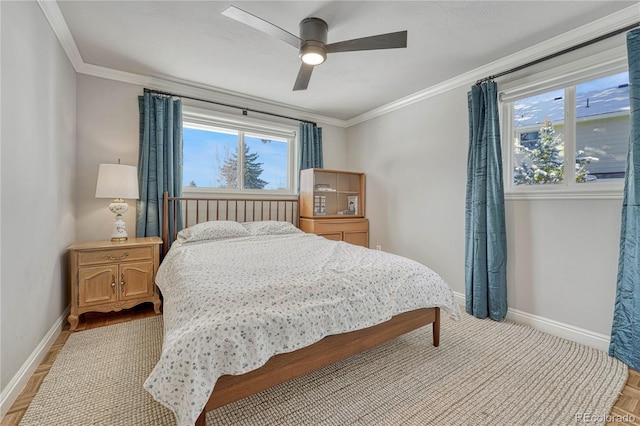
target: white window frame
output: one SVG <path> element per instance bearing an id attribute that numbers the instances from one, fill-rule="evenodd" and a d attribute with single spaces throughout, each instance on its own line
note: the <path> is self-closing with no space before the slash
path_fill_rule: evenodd
<path id="1" fill-rule="evenodd" d="M 183 194 L 209 194 L 217 196 L 225 196 L 231 198 L 260 198 L 297 196 L 298 174 L 298 128 L 290 125 L 262 120 L 247 116 L 240 117 L 220 112 L 188 106 L 183 106 L 183 127 L 205 130 L 230 130 L 249 135 L 256 134 L 270 136 L 279 139 L 286 139 L 289 143 L 287 159 L 287 189 L 264 190 L 248 189 L 243 189 L 242 178 L 238 189 L 183 186 Z M 243 138 L 239 136 L 238 145 L 239 161 L 243 161 L 243 153 L 241 146 Z"/>
<path id="2" fill-rule="evenodd" d="M 616 51 L 617 55 L 598 55 L 544 72 L 507 83 L 500 87 L 499 95 L 501 126 L 505 200 L 528 199 L 622 199 L 624 179 L 610 179 L 586 183 L 575 183 L 575 176 L 576 133 L 575 106 L 576 93 L 575 86 L 584 82 L 623 72 L 628 71 L 627 58 Z M 565 172 L 563 183 L 539 185 L 514 185 L 513 178 L 514 165 L 513 120 L 513 106 L 515 101 L 559 89 L 564 89 L 564 127 L 563 131 Z"/>

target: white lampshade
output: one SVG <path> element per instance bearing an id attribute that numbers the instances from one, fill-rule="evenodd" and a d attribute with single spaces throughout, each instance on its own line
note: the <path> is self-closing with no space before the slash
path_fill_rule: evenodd
<path id="1" fill-rule="evenodd" d="M 137 167 L 133 166 L 118 164 L 100 164 L 98 174 L 95 196 L 97 198 L 126 199 L 139 199 L 138 178 Z"/>
<path id="2" fill-rule="evenodd" d="M 137 167 L 118 164 L 100 164 L 98 174 L 95 197 L 98 198 L 110 198 L 115 200 L 109 206 L 109 210 L 116 215 L 113 225 L 113 229 L 111 237 L 111 241 L 122 241 L 127 240 L 128 236 L 123 216 L 129 209 L 128 205 L 123 199 L 139 199 Z"/>

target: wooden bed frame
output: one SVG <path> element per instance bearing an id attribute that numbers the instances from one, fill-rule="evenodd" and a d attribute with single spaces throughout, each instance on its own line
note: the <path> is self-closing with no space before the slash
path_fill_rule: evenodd
<path id="1" fill-rule="evenodd" d="M 329 336 L 309 346 L 295 351 L 274 356 L 262 367 L 241 375 L 226 375 L 219 378 L 207 403 L 196 422 L 195 426 L 205 426 L 206 412 L 236 401 L 356 354 L 428 324 L 432 324 L 434 346 L 439 346 L 440 328 L 440 309 L 436 307 L 416 310 L 400 314 L 383 323 L 361 330 Z M 165 191 L 163 214 L 163 254 L 167 252 L 170 245 L 177 235 L 176 223 L 173 223 L 174 235 L 169 235 L 169 212 L 172 208 L 175 214 L 180 208 L 183 213 L 183 222 L 185 227 L 204 221 L 215 220 L 253 221 L 264 220 L 282 220 L 298 225 L 297 199 L 268 200 L 214 199 L 187 197 L 169 197 Z"/>

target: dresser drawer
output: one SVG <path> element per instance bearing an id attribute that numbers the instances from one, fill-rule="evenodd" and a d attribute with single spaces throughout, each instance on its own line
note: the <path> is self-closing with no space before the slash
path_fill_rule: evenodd
<path id="1" fill-rule="evenodd" d="M 78 252 L 78 265 L 86 265 L 107 263 L 111 263 L 121 261 L 134 261 L 152 259 L 153 255 L 153 247 L 132 247 L 130 248 L 104 249 L 93 251 L 84 251 Z"/>
<path id="2" fill-rule="evenodd" d="M 322 221 L 318 220 L 313 223 L 313 233 L 326 233 L 352 231 L 368 231 L 368 219 L 360 219 L 358 220 L 324 220 Z"/>

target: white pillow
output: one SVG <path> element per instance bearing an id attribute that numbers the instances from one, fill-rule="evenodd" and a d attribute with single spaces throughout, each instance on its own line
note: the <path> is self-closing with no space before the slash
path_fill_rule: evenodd
<path id="1" fill-rule="evenodd" d="M 214 240 L 244 237 L 250 236 L 250 234 L 240 223 L 232 221 L 210 221 L 197 224 L 180 231 L 177 236 L 177 241 L 181 243 L 205 240 Z"/>
<path id="2" fill-rule="evenodd" d="M 284 221 L 257 221 L 253 222 L 245 222 L 241 224 L 252 236 L 265 235 L 270 235 L 293 234 L 303 232 L 292 224 Z"/>

